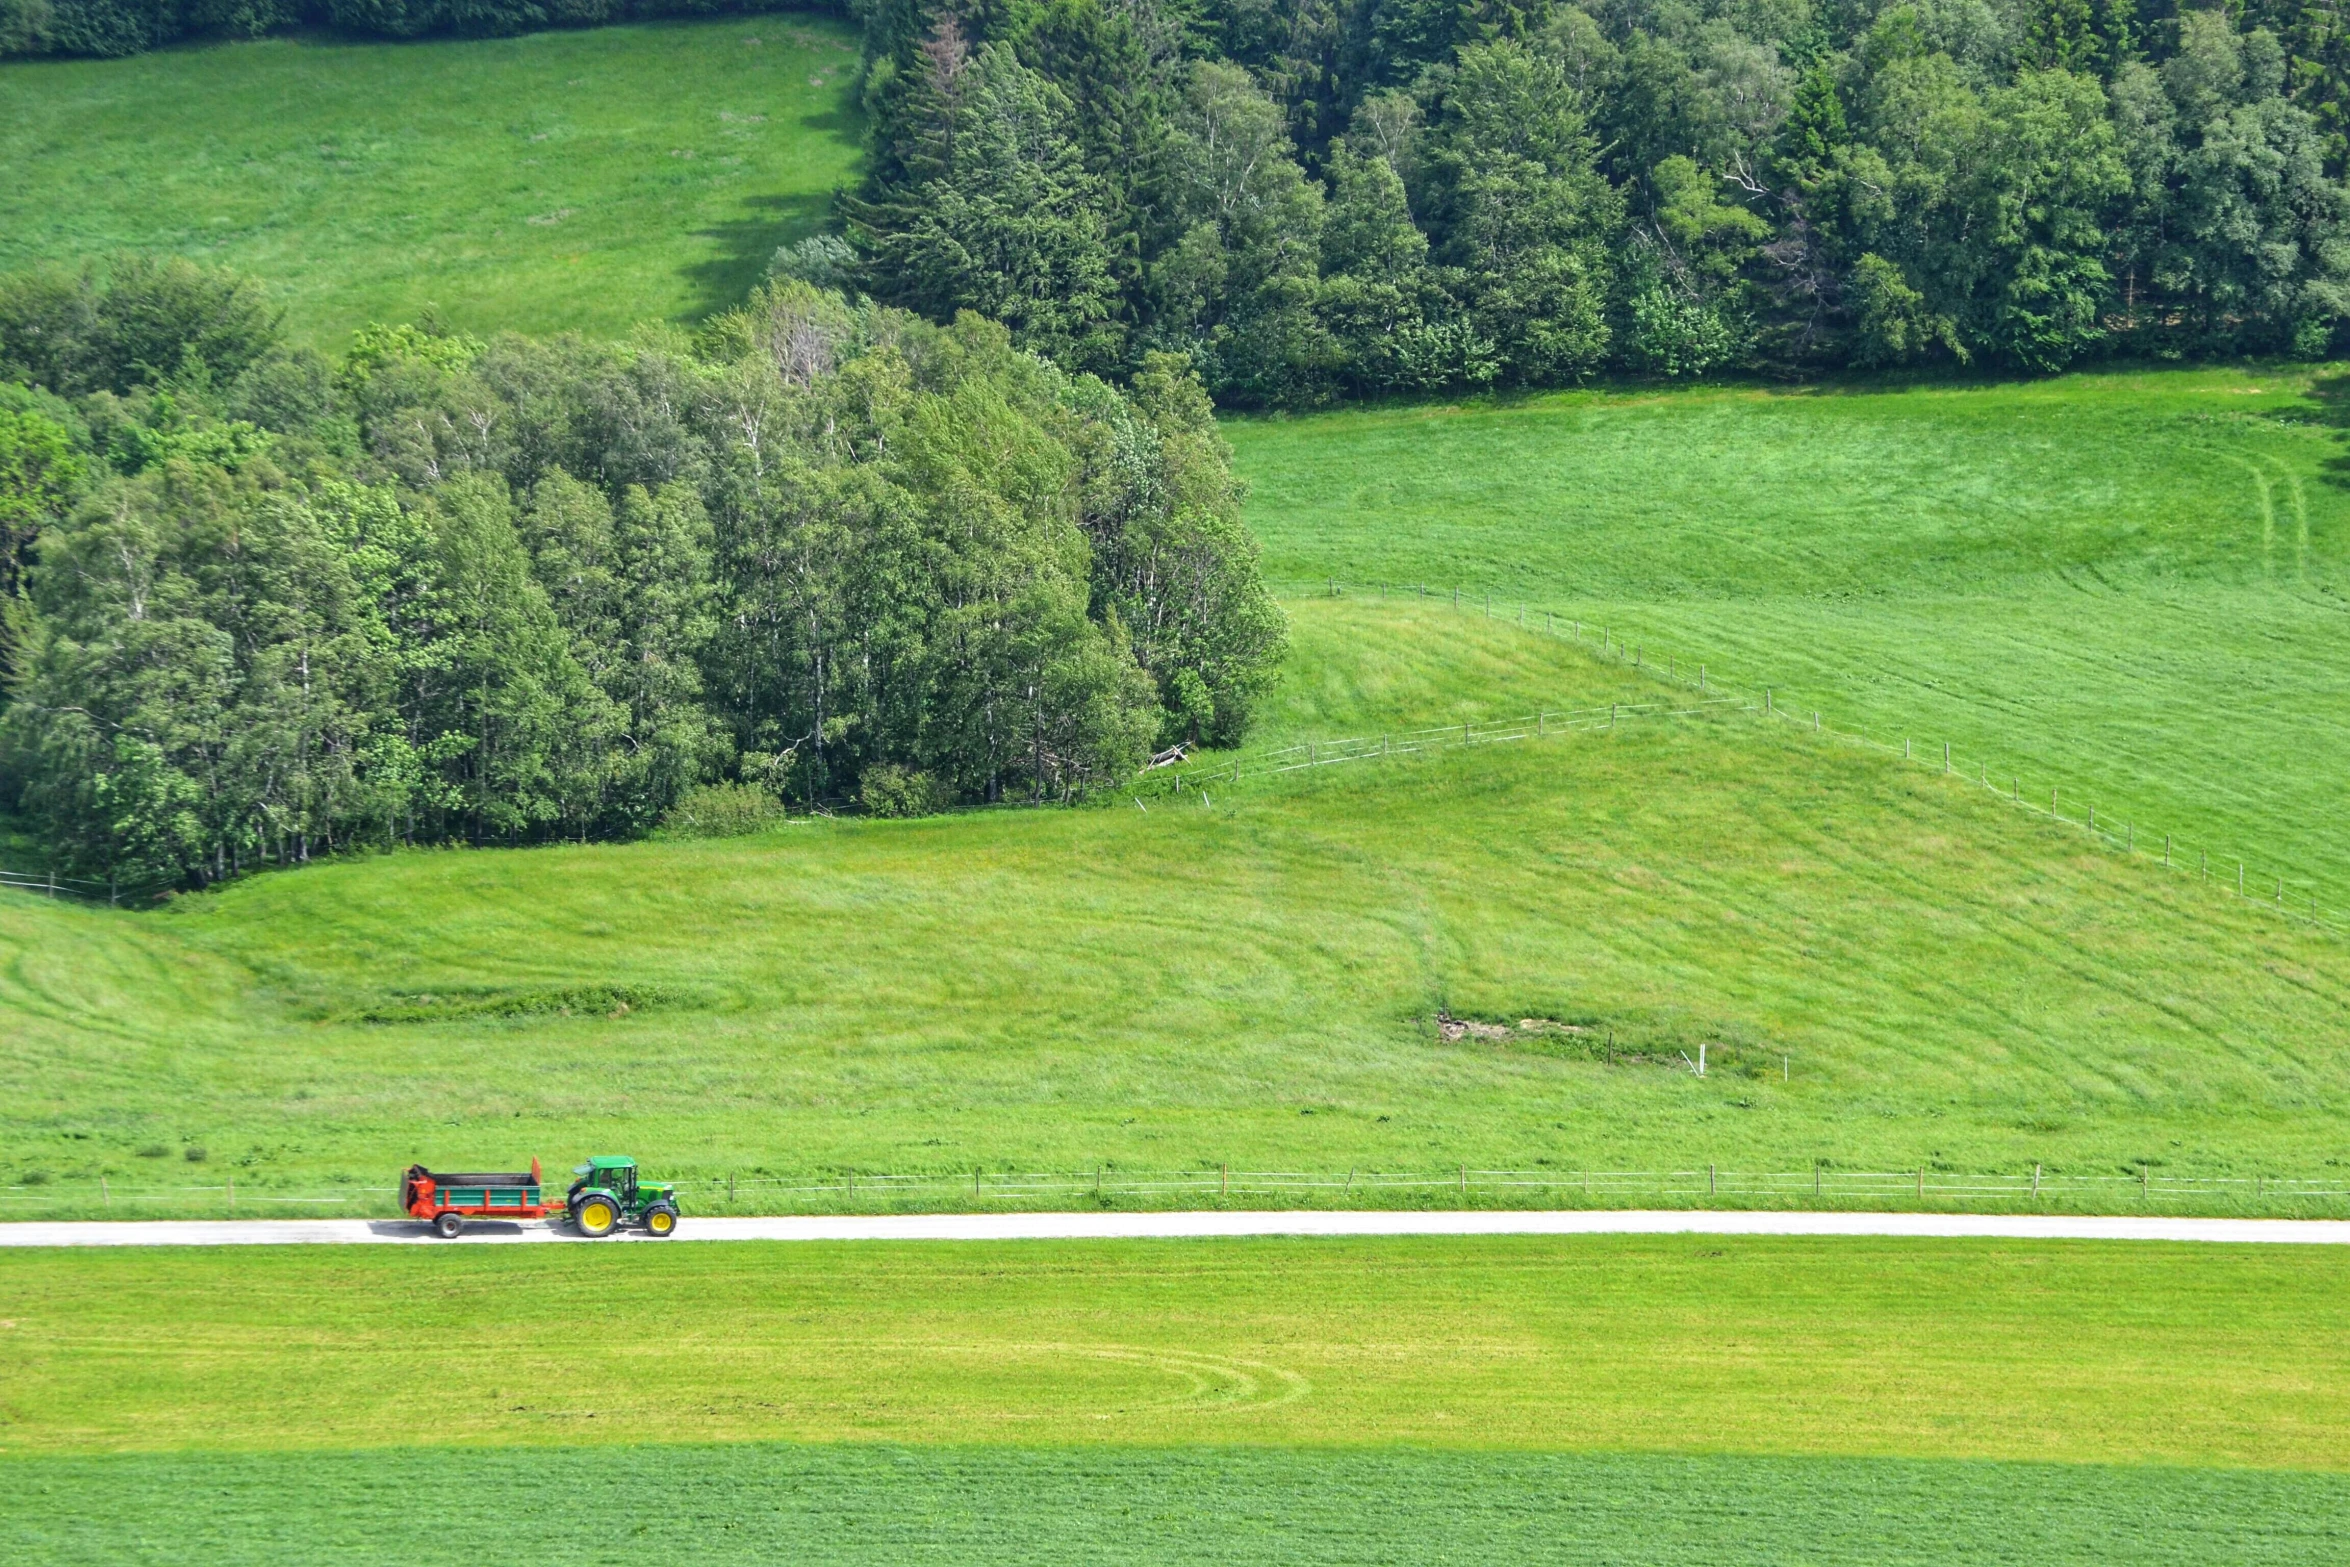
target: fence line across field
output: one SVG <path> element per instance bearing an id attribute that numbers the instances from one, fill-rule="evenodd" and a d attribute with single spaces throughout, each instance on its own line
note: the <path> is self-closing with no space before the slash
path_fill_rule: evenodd
<path id="1" fill-rule="evenodd" d="M 1777 685 L 1763 684 L 1741 694 L 1701 660 L 1682 659 L 1675 650 L 1661 666 L 1603 625 L 1522 602 L 1502 602 L 1500 618 L 1581 645 L 1596 636 L 1601 652 L 1662 683 L 1702 693 L 1694 708 L 1652 702 L 1560 711 L 1559 717 L 1600 713 L 1631 718 L 1688 717 L 1724 711 L 1747 711 L 1814 734 L 1855 744 L 1931 767 L 1995 794 L 2015 808 L 2046 816 L 2054 824 L 2081 827 L 2100 844 L 2225 886 L 2232 865 L 2237 896 L 2338 933 L 2350 932 L 2350 915 L 2321 905 L 2305 883 L 2288 887 L 2288 876 L 2245 856 L 2211 851 L 2152 830 L 2144 850 L 2135 842 L 2135 822 L 2098 822 L 2093 804 L 2075 818 L 2061 814 L 2062 785 L 2049 787 L 2047 805 L 2040 805 L 2038 784 L 2026 793 L 2018 774 L 2001 781 L 1982 758 L 1960 757 L 1948 741 L 1919 755 L 1911 738 L 1893 742 L 1827 724 L 1820 709 L 1789 709 L 1776 699 Z M 1313 741 L 1229 762 L 1198 762 L 1175 770 L 1167 787 L 1180 791 L 1186 782 L 1237 782 L 1251 772 L 1264 775 L 1385 754 L 1405 754 L 1402 746 L 1365 751 L 1358 738 L 1325 742 Z M 1316 583 L 1285 584 L 1286 589 L 1331 598 L 1369 592 L 1481 609 L 1491 618 L 1497 601 L 1492 594 L 1451 588 L 1430 590 L 1424 583 L 1358 585 L 1324 577 Z M 1579 721 L 1546 726 L 1540 720 L 1491 721 L 1492 740 L 1521 740 L 1612 725 Z M 1485 725 L 1450 725 L 1454 744 L 1486 743 Z M 1305 760 L 1267 767 L 1272 756 L 1308 752 Z M 1351 748 L 1322 759 L 1320 747 Z M 1459 738 L 1464 730 L 1476 731 L 1475 741 Z M 1433 735 L 1448 732 L 1439 728 L 1414 732 Z"/>
<path id="2" fill-rule="evenodd" d="M 692 1202 L 736 1206 L 744 1198 L 801 1199 L 800 1208 L 935 1196 L 985 1203 L 1060 1196 L 1213 1198 L 1450 1192 L 1460 1198 L 1595 1197 L 1765 1198 L 1786 1201 L 1979 1204 L 2094 1199 L 2115 1210 L 2203 1198 L 2261 1205 L 2350 1200 L 2350 1176 L 2165 1175 L 2144 1167 L 2133 1174 L 2072 1174 L 2047 1171 L 1848 1170 L 1744 1171 L 1704 1165 L 1668 1170 L 1509 1170 L 1456 1165 L 1440 1170 L 1254 1171 L 1215 1167 L 1164 1170 L 1118 1169 L 1105 1163 L 1090 1170 L 897 1173 L 847 1170 L 784 1175 L 739 1173 L 691 1177 L 670 1181 Z M 0 1202 L 112 1207 L 164 1203 L 256 1212 L 291 1206 L 381 1207 L 386 1217 L 397 1207 L 394 1186 L 368 1184 L 290 1193 L 237 1188 L 234 1183 L 142 1187 L 115 1185 L 110 1178 L 75 1178 L 0 1189 Z"/>
<path id="3" fill-rule="evenodd" d="M 131 885 L 59 875 L 49 872 L 23 872 L 0 868 L 0 889 L 13 889 L 39 893 L 51 898 L 63 897 L 114 904 L 126 896 L 133 897 L 156 890 L 161 884 L 149 881 Z"/>

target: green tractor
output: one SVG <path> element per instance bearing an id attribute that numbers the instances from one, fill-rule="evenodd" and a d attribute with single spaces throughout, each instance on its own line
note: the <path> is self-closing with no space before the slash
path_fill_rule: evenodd
<path id="1" fill-rule="evenodd" d="M 652 1238 L 667 1238 L 675 1233 L 680 1213 L 671 1185 L 639 1182 L 636 1160 L 628 1157 L 598 1156 L 577 1167 L 566 1200 L 567 1213 L 576 1232 L 590 1238 L 604 1237 L 623 1224 L 639 1224 Z"/>

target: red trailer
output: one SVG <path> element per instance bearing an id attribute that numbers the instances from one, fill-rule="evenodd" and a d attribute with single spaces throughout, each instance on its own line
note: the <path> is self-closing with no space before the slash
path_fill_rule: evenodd
<path id="1" fill-rule="evenodd" d="M 553 1201 L 544 1200 L 539 1162 L 535 1157 L 528 1173 L 435 1173 L 418 1164 L 410 1166 L 402 1179 L 401 1206 L 409 1215 L 432 1224 L 442 1236 L 453 1238 L 461 1233 L 467 1218 L 536 1220 L 564 1213 L 566 1204 L 559 1194 Z"/>

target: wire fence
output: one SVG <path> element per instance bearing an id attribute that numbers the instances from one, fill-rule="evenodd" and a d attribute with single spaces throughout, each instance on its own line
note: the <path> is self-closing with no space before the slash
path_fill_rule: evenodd
<path id="1" fill-rule="evenodd" d="M 1931 1168 L 1862 1171 L 1819 1165 L 1805 1171 L 1756 1172 L 1706 1165 L 1657 1170 L 1453 1167 L 1433 1170 L 1259 1171 L 1210 1166 L 1155 1171 L 1102 1164 L 1090 1170 L 894 1173 L 854 1171 L 708 1173 L 672 1181 L 690 1212 L 754 1214 L 1018 1211 L 1088 1206 L 1136 1209 L 1461 1207 L 1486 1209 L 1684 1207 L 1890 1211 L 2350 1215 L 2350 1171 L 2317 1177 L 2257 1174 L 2091 1173 L 2030 1168 L 1977 1173 Z M 141 1185 L 79 1177 L 0 1189 L 7 1217 L 395 1217 L 398 1213 L 396 1183 L 323 1185 L 297 1190 L 235 1182 Z"/>
<path id="2" fill-rule="evenodd" d="M 1830 723 L 1821 708 L 1787 706 L 1775 684 L 1733 685 L 1709 662 L 1666 651 L 1662 662 L 1602 623 L 1458 588 L 1430 590 L 1425 584 L 1355 584 L 1328 578 L 1305 590 L 1332 597 L 1373 595 L 1446 604 L 1582 646 L 1663 686 L 1669 693 L 1654 701 L 1561 710 L 1545 715 L 1412 731 L 1425 741 L 1409 747 L 1382 736 L 1316 741 L 1230 759 L 1188 758 L 1138 782 L 1130 792 L 1140 799 L 1307 768 L 1453 746 L 1527 740 L 1618 726 L 1624 722 L 1741 713 L 1916 763 L 1996 795 L 2013 807 L 2082 831 L 2098 846 L 2148 861 L 2338 934 L 2350 932 L 2350 912 L 2328 907 L 2308 880 L 2242 853 L 2217 851 L 2153 829 L 2139 843 L 2137 822 L 2100 816 L 2088 799 L 2067 800 L 2060 785 L 2026 787 L 2020 774 L 1959 753 L 1950 742 L 1899 741 Z"/>
<path id="3" fill-rule="evenodd" d="M 106 883 L 59 876 L 51 872 L 20 872 L 0 868 L 0 888 L 11 888 L 41 893 L 50 897 L 67 897 L 111 900 L 111 890 Z"/>
<path id="4" fill-rule="evenodd" d="M 150 879 L 134 883 L 121 883 L 66 876 L 48 870 L 22 871 L 0 867 L 0 888 L 30 892 L 53 898 L 63 898 L 112 905 L 148 897 L 174 884 Z"/>

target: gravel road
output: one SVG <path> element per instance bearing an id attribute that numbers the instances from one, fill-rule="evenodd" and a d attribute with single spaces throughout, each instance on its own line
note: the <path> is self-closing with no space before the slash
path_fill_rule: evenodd
<path id="1" fill-rule="evenodd" d="M 676 1230 L 678 1241 L 1142 1239 L 1280 1236 L 1545 1235 L 1652 1234 L 2119 1240 L 2350 1245 L 2350 1221 L 1910 1214 L 1663 1211 L 1518 1211 L 1387 1212 L 1369 1211 L 1181 1212 L 698 1218 L 688 1214 Z M 285 1220 L 30 1222 L 0 1224 L 0 1247 L 200 1245 L 384 1244 L 448 1245 L 585 1242 L 558 1224 L 478 1223 L 455 1241 L 443 1240 L 421 1223 L 405 1220 Z M 645 1236 L 623 1235 L 627 1243 L 647 1243 Z"/>

